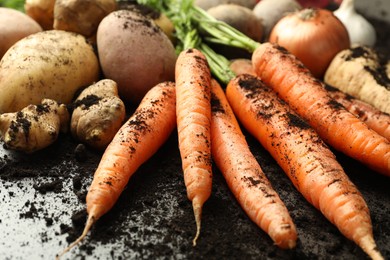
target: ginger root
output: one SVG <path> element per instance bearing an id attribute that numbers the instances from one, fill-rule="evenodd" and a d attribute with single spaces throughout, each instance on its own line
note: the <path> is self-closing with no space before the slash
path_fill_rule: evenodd
<path id="1" fill-rule="evenodd" d="M 33 18 L 33 19 L 39 23 L 44 30 L 49 30 L 53 29 L 54 17 L 54 10 L 55 0 L 26 0 L 24 6 L 26 14 Z"/>
<path id="2" fill-rule="evenodd" d="M 56 0 L 54 7 L 54 21 L 53 28 L 58 30 L 62 30 L 69 31 L 81 34 L 87 38 L 92 38 L 96 33 L 99 24 L 102 19 L 111 12 L 117 9 L 116 0 Z"/>
<path id="3" fill-rule="evenodd" d="M 0 132 L 1 138 L 4 142 L 6 148 L 12 150 L 20 151 L 30 153 L 40 150 L 50 145 L 56 141 L 60 132 L 68 132 L 70 116 L 66 106 L 50 99 L 45 99 L 38 105 L 30 105 L 17 112 L 7 113 L 0 114 Z"/>
<path id="4" fill-rule="evenodd" d="M 94 148 L 101 150 L 107 146 L 122 125 L 126 115 L 125 105 L 118 95 L 118 89 L 115 81 L 108 79 L 103 79 L 83 90 L 74 102 L 73 104 L 74 108 L 71 119 L 71 133 L 74 138 Z"/>

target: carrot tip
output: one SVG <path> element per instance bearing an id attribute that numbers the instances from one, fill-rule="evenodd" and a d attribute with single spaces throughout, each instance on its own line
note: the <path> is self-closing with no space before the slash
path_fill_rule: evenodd
<path id="1" fill-rule="evenodd" d="M 193 208 L 196 224 L 197 229 L 196 234 L 193 240 L 193 246 L 196 246 L 196 242 L 200 234 L 201 224 L 202 206 L 198 204 L 200 203 L 194 202 L 196 201 L 194 198 L 193 203 Z"/>
<path id="2" fill-rule="evenodd" d="M 379 251 L 374 240 L 372 236 L 366 236 L 361 239 L 359 244 L 363 250 L 365 252 L 366 252 L 369 257 L 374 260 L 383 260 L 384 258 Z"/>
<path id="3" fill-rule="evenodd" d="M 294 240 L 288 240 L 287 243 L 287 247 L 288 249 L 292 249 L 296 247 L 296 241 Z"/>
<path id="4" fill-rule="evenodd" d="M 95 222 L 95 218 L 94 215 L 89 215 L 84 229 L 82 234 L 73 242 L 60 253 L 56 255 L 56 260 L 58 260 L 66 253 L 71 249 L 82 241 L 88 233 L 92 226 Z"/>

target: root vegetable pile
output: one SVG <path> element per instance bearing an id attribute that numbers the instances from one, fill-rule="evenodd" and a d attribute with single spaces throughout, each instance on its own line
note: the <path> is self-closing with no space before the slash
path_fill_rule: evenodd
<path id="1" fill-rule="evenodd" d="M 384 259 L 374 239 L 369 206 L 355 184 L 350 180 L 331 149 L 341 152 L 387 178 L 390 174 L 390 125 L 389 90 L 390 62 L 365 45 L 352 46 L 346 26 L 328 9 L 304 9 L 298 13 L 310 14 L 310 29 L 305 29 L 296 43 L 288 32 L 298 30 L 290 23 L 301 25 L 308 21 L 294 21 L 303 1 L 281 0 L 277 9 L 274 1 L 232 1 L 139 0 L 130 8 L 111 0 L 81 1 L 57 1 L 25 1 L 26 13 L 38 22 L 26 26 L 35 29 L 7 37 L 14 42 L 0 45 L 0 136 L 5 148 L 30 153 L 47 148 L 56 141 L 60 133 L 69 132 L 73 141 L 82 143 L 102 154 L 86 196 L 87 220 L 81 235 L 57 255 L 58 259 L 83 241 L 98 220 L 112 209 L 138 169 L 160 149 L 176 129 L 184 191 L 192 206 L 195 219 L 196 231 L 192 242 L 195 247 L 201 232 L 202 212 L 213 191 L 213 162 L 217 167 L 238 203 L 250 219 L 267 234 L 275 245 L 282 249 L 294 250 L 299 240 L 299 233 L 289 210 L 267 177 L 265 168 L 251 151 L 244 133 L 248 133 L 266 150 L 285 173 L 298 192 L 348 239 L 354 242 L 373 260 Z M 231 60 L 218 53 L 218 46 L 240 50 L 250 57 Z M 143 6 L 157 12 L 156 18 L 142 14 Z M 310 38 L 320 42 L 306 42 L 314 52 L 301 44 L 303 39 L 308 40 L 310 33 L 318 33 Z M 322 31 L 316 27 L 324 25 L 326 30 Z M 283 42 L 295 45 L 283 47 Z M 0 32 L 5 30 L 0 23 Z"/>

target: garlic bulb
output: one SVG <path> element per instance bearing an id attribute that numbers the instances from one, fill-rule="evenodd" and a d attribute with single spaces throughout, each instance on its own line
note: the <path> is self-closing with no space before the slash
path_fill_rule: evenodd
<path id="1" fill-rule="evenodd" d="M 354 0 L 343 0 L 339 8 L 333 12 L 339 18 L 347 29 L 350 39 L 351 45 L 358 44 L 362 45 L 373 46 L 376 42 L 376 33 L 375 29 L 363 16 L 356 12 L 354 4 Z"/>

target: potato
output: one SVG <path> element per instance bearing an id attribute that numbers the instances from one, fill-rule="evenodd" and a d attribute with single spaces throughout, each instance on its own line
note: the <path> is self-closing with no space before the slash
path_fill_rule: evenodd
<path id="1" fill-rule="evenodd" d="M 235 4 L 246 7 L 250 9 L 253 9 L 257 2 L 257 0 L 195 0 L 194 3 L 194 5 L 199 7 L 205 10 L 207 10 L 213 7 L 223 4 Z"/>
<path id="2" fill-rule="evenodd" d="M 117 10 L 104 18 L 98 27 L 97 36 L 97 46 L 100 63 L 105 78 L 114 80 L 118 85 L 119 94 L 122 100 L 135 104 L 139 103 L 148 90 L 160 82 L 174 79 L 175 64 L 177 56 L 173 45 L 166 34 L 153 22 L 153 20 L 142 15 L 138 12 L 127 10 Z"/>
<path id="3" fill-rule="evenodd" d="M 40 25 L 44 30 L 48 30 L 53 29 L 54 15 L 54 5 L 56 1 L 57 0 L 26 0 L 24 6 L 26 14 L 31 17 L 40 24 Z"/>
<path id="4" fill-rule="evenodd" d="M 31 34 L 42 31 L 41 26 L 37 22 L 27 15 L 19 11 L 10 8 L 6 8 L 0 7 L 0 60 L 7 50 L 14 44 L 19 40 Z"/>
<path id="5" fill-rule="evenodd" d="M 90 84 L 99 78 L 99 65 L 97 57 L 92 48 L 86 41 L 85 37 L 78 34 L 57 30 L 50 30 L 36 33 L 26 37 L 14 44 L 4 56 L 0 63 L 0 113 L 20 111 L 23 108 L 31 104 L 39 104 L 43 98 L 49 98 L 62 103 L 70 103 L 75 93 L 79 88 Z"/>
<path id="6" fill-rule="evenodd" d="M 257 76 L 252 64 L 252 61 L 249 59 L 240 58 L 238 59 L 234 59 L 230 61 L 230 65 L 229 66 L 232 71 L 237 75 L 245 74 L 249 74 L 255 76 Z"/>
<path id="7" fill-rule="evenodd" d="M 269 35 L 272 29 L 278 21 L 288 13 L 296 11 L 302 9 L 302 7 L 297 0 L 261 0 L 253 9 L 253 13 L 260 19 L 261 19 L 263 24 L 264 30 L 264 41 L 268 40 Z"/>
<path id="8" fill-rule="evenodd" d="M 157 10 L 145 5 L 141 5 L 131 1 L 126 1 L 122 0 L 124 1 L 118 1 L 117 4 L 117 9 L 120 10 L 128 10 L 136 12 L 139 12 L 140 14 L 145 16 L 153 20 L 163 31 L 169 38 L 174 44 L 176 41 L 174 34 L 174 30 L 175 30 L 174 26 L 172 22 L 164 13 L 157 11 Z"/>
<path id="9" fill-rule="evenodd" d="M 211 8 L 206 11 L 215 18 L 228 24 L 238 30 L 252 39 L 256 41 L 261 41 L 263 34 L 263 28 L 262 21 L 254 15 L 251 9 L 246 7 L 235 4 L 222 4 Z"/>

